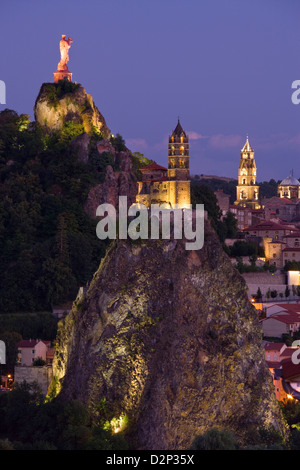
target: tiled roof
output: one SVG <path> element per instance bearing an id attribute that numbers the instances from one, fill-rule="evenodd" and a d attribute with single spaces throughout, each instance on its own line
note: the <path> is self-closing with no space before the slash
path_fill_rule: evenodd
<path id="1" fill-rule="evenodd" d="M 282 361 L 282 375 L 285 381 L 286 380 L 290 380 L 295 377 L 299 377 L 300 375 L 300 364 L 295 364 L 289 359 L 285 359 L 287 360 Z"/>
<path id="2" fill-rule="evenodd" d="M 268 230 L 290 230 L 294 230 L 294 227 L 284 225 L 269 221 L 270 222 L 264 221 L 261 222 L 255 225 L 250 226 L 245 228 L 245 231 L 249 231 Z"/>
<path id="3" fill-rule="evenodd" d="M 144 167 L 140 168 L 140 171 L 155 170 L 161 170 L 168 171 L 167 168 L 164 167 L 154 162 Z"/>
<path id="4" fill-rule="evenodd" d="M 280 313 L 274 314 L 262 320 L 263 321 L 267 321 L 271 319 L 274 319 L 282 323 L 289 324 L 296 323 L 300 323 L 300 313 L 292 312 L 288 312 L 286 313 L 282 312 Z"/>
<path id="5" fill-rule="evenodd" d="M 265 350 L 273 350 L 280 351 L 285 344 L 286 343 L 280 342 L 269 342 L 264 345 Z"/>
<path id="6" fill-rule="evenodd" d="M 288 247 L 289 248 L 285 248 L 281 251 L 286 252 L 298 252 L 300 251 L 300 247 L 297 248 L 297 247 L 292 248 Z"/>
<path id="7" fill-rule="evenodd" d="M 41 341 L 47 346 L 51 344 L 51 341 L 47 341 L 38 339 L 32 340 L 34 339 L 29 339 L 31 340 L 21 340 L 21 341 L 17 343 L 17 347 L 27 348 L 31 348 L 33 347 Z"/>

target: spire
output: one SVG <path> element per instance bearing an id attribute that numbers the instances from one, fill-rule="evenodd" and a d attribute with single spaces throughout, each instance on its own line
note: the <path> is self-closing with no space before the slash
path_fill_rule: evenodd
<path id="1" fill-rule="evenodd" d="M 178 116 L 178 122 L 176 127 L 172 134 L 173 135 L 179 136 L 179 137 L 183 134 L 186 138 L 186 135 L 182 127 Z"/>
<path id="2" fill-rule="evenodd" d="M 249 142 L 248 134 L 247 133 L 246 141 L 243 148 L 242 147 L 242 152 L 248 152 L 253 151 L 253 150 Z"/>

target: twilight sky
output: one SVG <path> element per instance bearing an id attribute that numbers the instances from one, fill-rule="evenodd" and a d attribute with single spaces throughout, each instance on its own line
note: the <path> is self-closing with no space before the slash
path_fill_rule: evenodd
<path id="1" fill-rule="evenodd" d="M 138 151 L 167 167 L 167 138 L 176 125 L 179 115 L 183 128 L 190 134 L 190 165 L 192 174 L 211 174 L 236 178 L 241 149 L 248 133 L 250 143 L 254 147 L 259 181 L 285 178 L 293 168 L 295 177 L 300 178 L 300 105 L 291 104 L 292 82 L 300 79 L 300 0 L 25 0 L 2 0 L 0 6 L 0 79 L 6 83 L 6 105 L 0 105 L 0 111 L 6 107 L 33 116 L 33 106 L 42 82 L 51 82 L 59 60 L 59 41 L 63 33 L 73 39 L 68 66 L 73 75 L 73 81 L 81 83 L 92 96 L 113 134 L 121 133 L 131 151 Z"/>

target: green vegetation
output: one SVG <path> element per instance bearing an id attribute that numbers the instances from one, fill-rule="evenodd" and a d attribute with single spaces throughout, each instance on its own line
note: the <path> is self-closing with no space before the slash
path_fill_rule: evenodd
<path id="1" fill-rule="evenodd" d="M 300 271 L 300 262 L 294 261 L 288 261 L 285 263 L 284 270 L 287 271 Z"/>
<path id="2" fill-rule="evenodd" d="M 90 414 L 86 406 L 79 401 L 75 400 L 63 403 L 56 399 L 45 402 L 36 385 L 23 383 L 15 387 L 13 391 L 0 395 L 0 449 L 23 450 L 128 450 L 128 445 L 123 436 L 121 429 L 118 433 L 105 430 L 101 424 L 101 414 L 98 421 Z"/>
<path id="3" fill-rule="evenodd" d="M 80 86 L 79 84 L 67 81 L 68 80 L 59 80 L 58 83 L 49 83 L 45 84 L 43 89 L 46 95 L 47 100 L 49 105 L 55 108 L 59 105 L 59 100 L 63 98 L 66 94 L 70 93 L 74 93 Z"/>
<path id="4" fill-rule="evenodd" d="M 280 432 L 271 427 L 269 428 L 263 428 L 256 430 L 247 432 L 243 443 L 241 443 L 233 431 L 221 428 L 215 427 L 210 429 L 201 435 L 196 436 L 193 441 L 189 450 L 286 450 L 290 448 L 291 443 L 285 443 Z"/>
<path id="5" fill-rule="evenodd" d="M 74 298 L 80 285 L 86 285 L 98 267 L 107 247 L 107 242 L 99 240 L 95 235 L 96 221 L 87 216 L 84 210 L 84 205 L 89 189 L 100 182 L 107 160 L 97 172 L 93 163 L 85 164 L 78 161 L 76 152 L 69 146 L 70 141 L 83 130 L 77 123 L 67 123 L 61 132 L 47 133 L 35 123 L 30 124 L 27 115 L 20 115 L 10 110 L 4 110 L 0 115 L 0 274 L 1 278 L 0 295 L 0 312 L 22 312 L 48 310 L 54 305 Z"/>
<path id="6" fill-rule="evenodd" d="M 232 246 L 227 246 L 226 249 L 227 254 L 232 257 L 255 256 L 259 256 L 263 257 L 264 255 L 264 250 L 257 244 L 253 242 L 249 242 L 242 240 L 236 240 Z"/>
<path id="7" fill-rule="evenodd" d="M 196 183 L 210 187 L 213 191 L 222 190 L 226 194 L 230 195 L 230 204 L 233 204 L 236 199 L 236 190 L 237 180 L 233 180 L 227 181 L 216 178 L 200 179 L 198 175 L 196 175 L 191 182 Z M 272 179 L 268 182 L 266 181 L 258 183 L 259 189 L 259 194 L 260 198 L 269 198 L 277 196 L 277 187 L 280 182 Z"/>
<path id="8" fill-rule="evenodd" d="M 194 208 L 196 204 L 204 204 L 204 208 L 207 213 L 212 226 L 215 230 L 221 242 L 223 242 L 226 238 L 230 238 L 236 235 L 237 229 L 237 222 L 235 217 L 232 213 L 228 213 L 222 222 L 221 217 L 221 211 L 217 203 L 217 199 L 212 188 L 195 179 L 191 183 L 191 203 Z"/>
<path id="9" fill-rule="evenodd" d="M 237 180 L 233 180 L 227 181 L 215 178 L 208 178 L 203 179 L 198 176 L 200 175 L 197 175 L 193 178 L 192 179 L 191 184 L 193 185 L 197 184 L 198 185 L 202 185 L 210 188 L 214 193 L 214 191 L 223 190 L 224 193 L 230 195 L 230 204 L 233 204 L 236 199 L 236 190 Z"/>

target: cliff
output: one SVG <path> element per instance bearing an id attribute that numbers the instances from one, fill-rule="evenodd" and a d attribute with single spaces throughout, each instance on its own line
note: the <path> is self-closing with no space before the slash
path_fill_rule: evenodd
<path id="1" fill-rule="evenodd" d="M 35 121 L 44 127 L 56 130 L 61 130 L 66 123 L 73 122 L 82 125 L 84 132 L 89 133 L 96 129 L 100 132 L 103 138 L 109 138 L 111 134 L 109 129 L 106 124 L 105 119 L 99 111 L 94 102 L 91 95 L 87 94 L 84 88 L 80 84 L 64 81 L 56 83 L 43 83 L 40 90 L 34 106 L 34 111 Z"/>
<path id="2" fill-rule="evenodd" d="M 132 154 L 123 143 L 121 148 L 115 148 L 112 142 L 112 136 L 104 118 L 96 106 L 91 95 L 87 94 L 84 88 L 79 83 L 63 82 L 42 84 L 34 108 L 35 121 L 47 131 L 63 131 L 64 128 L 73 126 L 73 131 L 76 135 L 70 145 L 70 149 L 76 151 L 79 160 L 86 164 L 90 162 L 92 153 L 96 153 L 100 169 L 94 171 L 102 173 L 102 182 L 91 188 L 88 194 L 85 206 L 85 211 L 90 217 L 95 218 L 96 210 L 99 204 L 107 202 L 117 207 L 119 195 L 127 196 L 129 205 L 135 202 L 137 191 L 137 178 L 132 162 Z M 99 135 L 99 141 L 93 150 L 91 143 L 91 135 Z M 101 155 L 104 160 L 101 162 Z M 92 156 L 95 161 L 95 155 Z"/>
<path id="3" fill-rule="evenodd" d="M 61 400 L 76 398 L 86 403 L 96 420 L 104 420 L 115 432 L 124 431 L 133 448 L 152 449 L 186 449 L 196 435 L 218 425 L 234 431 L 243 443 L 248 434 L 262 427 L 273 426 L 284 434 L 285 427 L 275 396 L 271 376 L 265 362 L 261 338 L 261 330 L 254 307 L 248 301 L 246 284 L 223 251 L 215 234 L 206 221 L 204 248 L 198 251 L 186 251 L 184 241 L 168 240 L 140 242 L 122 241 L 113 242 L 94 277 L 84 299 L 75 302 L 72 311 L 59 325 L 53 369 L 55 378 L 52 389 Z"/>

